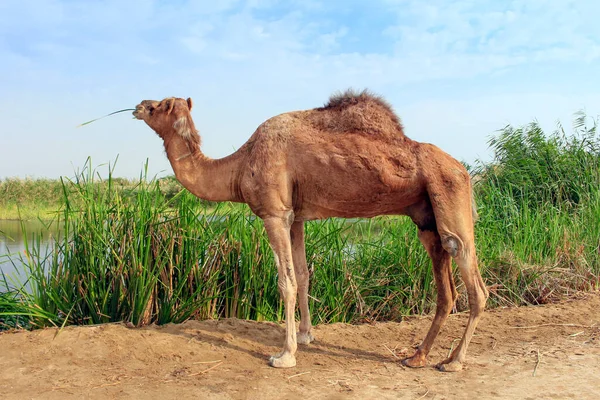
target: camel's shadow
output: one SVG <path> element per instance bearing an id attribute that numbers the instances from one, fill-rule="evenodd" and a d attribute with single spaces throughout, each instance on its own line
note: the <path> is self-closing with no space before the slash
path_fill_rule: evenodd
<path id="1" fill-rule="evenodd" d="M 185 337 L 189 341 L 196 341 L 226 348 L 245 353 L 262 361 L 266 360 L 272 354 L 279 352 L 285 337 L 285 328 L 277 324 L 233 319 L 213 321 L 199 323 L 195 321 L 189 321 L 184 328 L 172 333 Z M 360 359 L 368 361 L 389 362 L 399 361 L 390 354 L 386 355 L 381 353 L 348 346 L 347 343 L 340 345 L 326 339 L 319 339 L 318 332 L 315 341 L 308 345 L 298 345 L 298 352 L 307 354 L 356 360 Z"/>

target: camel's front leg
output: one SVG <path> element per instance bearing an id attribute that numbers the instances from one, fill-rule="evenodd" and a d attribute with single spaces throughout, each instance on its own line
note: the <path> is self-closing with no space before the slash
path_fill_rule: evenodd
<path id="1" fill-rule="evenodd" d="M 301 318 L 299 330 L 297 338 L 297 342 L 301 344 L 310 344 L 314 339 L 312 332 L 312 327 L 309 307 L 308 302 L 309 273 L 307 265 L 304 236 L 304 221 L 295 221 L 291 227 L 291 234 L 293 261 L 298 287 L 298 302 L 300 310 Z"/>
<path id="2" fill-rule="evenodd" d="M 289 218 L 270 217 L 264 220 L 265 226 L 274 255 L 278 270 L 278 287 L 284 302 L 285 312 L 286 334 L 282 352 L 270 358 L 270 366 L 282 368 L 291 367 L 296 365 L 295 353 L 297 348 L 297 343 L 295 325 L 295 310 L 297 290 L 297 286 L 293 263 L 290 233 L 290 223 Z"/>

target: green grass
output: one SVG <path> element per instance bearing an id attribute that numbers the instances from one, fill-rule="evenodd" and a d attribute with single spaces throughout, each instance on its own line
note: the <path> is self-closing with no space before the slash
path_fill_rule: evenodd
<path id="1" fill-rule="evenodd" d="M 48 220 L 52 219 L 59 210 L 64 206 L 65 198 L 69 197 L 69 202 L 77 202 L 83 200 L 75 196 L 70 196 L 70 191 L 78 189 L 71 185 L 63 186 L 63 179 L 48 179 L 42 178 L 38 179 L 26 178 L 7 178 L 0 181 L 0 219 L 19 220 L 33 220 L 37 219 Z M 111 177 L 109 181 L 94 175 L 93 180 L 86 181 L 91 185 L 103 188 L 110 184 L 112 190 L 117 191 L 123 199 L 135 201 L 138 190 L 145 190 L 138 180 Z M 152 194 L 170 200 L 184 189 L 173 175 L 154 180 L 160 189 Z M 91 162 L 89 159 L 84 168 L 84 175 L 88 170 Z M 80 176 L 76 173 L 74 180 L 79 182 Z M 215 205 L 207 202 L 204 204 L 213 206 Z"/>
<path id="2" fill-rule="evenodd" d="M 25 265 L 26 282 L 0 281 L 0 322 L 5 327 L 34 327 L 128 321 L 136 325 L 185 321 L 190 318 L 214 318 L 229 317 L 276 321 L 283 317 L 273 258 L 261 221 L 255 218 L 245 206 L 226 204 L 215 206 L 200 201 L 186 191 L 172 190 L 172 195 L 165 195 L 164 181 L 141 178 L 125 191 L 114 177 L 100 182 L 89 164 L 74 179 L 61 182 L 60 212 L 52 218 L 65 234 L 49 249 L 42 248 L 40 239 L 28 240 L 19 261 Z M 576 121 L 574 134 L 568 137 L 561 131 L 546 136 L 536 124 L 516 129 L 509 126 L 490 141 L 495 156 L 492 162 L 471 166 L 480 219 L 476 226 L 476 241 L 482 273 L 491 293 L 489 306 L 547 303 L 580 290 L 597 290 L 600 286 L 600 209 L 599 144 L 595 122 L 580 116 Z M 349 221 L 334 219 L 307 223 L 307 258 L 311 274 L 311 305 L 314 323 L 398 320 L 408 314 L 430 312 L 434 306 L 435 292 L 430 262 L 417 238 L 415 226 L 405 217 L 385 217 L 369 220 Z M 466 296 L 461 296 L 456 308 L 467 309 Z"/>

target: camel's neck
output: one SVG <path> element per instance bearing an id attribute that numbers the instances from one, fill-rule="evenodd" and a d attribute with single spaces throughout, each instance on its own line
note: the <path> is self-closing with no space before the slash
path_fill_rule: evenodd
<path id="1" fill-rule="evenodd" d="M 244 158 L 240 151 L 221 159 L 214 160 L 207 157 L 197 148 L 192 148 L 190 143 L 178 135 L 173 135 L 165 145 L 167 156 L 178 180 L 182 185 L 197 197 L 211 201 L 225 201 L 244 202 L 239 190 L 239 173 L 243 167 Z"/>

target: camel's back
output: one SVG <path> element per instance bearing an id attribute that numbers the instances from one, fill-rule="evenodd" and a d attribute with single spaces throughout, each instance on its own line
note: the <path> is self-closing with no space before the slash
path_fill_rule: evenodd
<path id="1" fill-rule="evenodd" d="M 308 110 L 288 112 L 272 117 L 260 125 L 250 140 L 252 144 L 259 142 L 277 147 L 278 142 L 282 144 L 299 138 L 303 141 L 309 137 L 321 137 L 329 141 L 340 141 L 349 140 L 348 135 L 361 136 L 368 140 L 373 140 L 379 142 L 387 142 L 395 145 L 408 139 L 404 134 L 400 119 L 385 100 L 366 91 L 356 92 L 350 90 L 332 96 L 324 106 Z"/>

